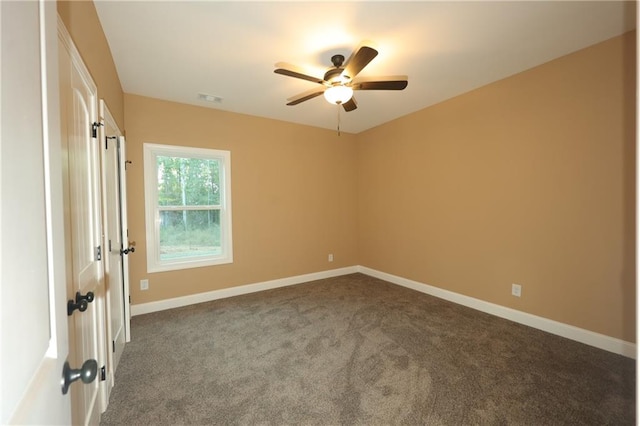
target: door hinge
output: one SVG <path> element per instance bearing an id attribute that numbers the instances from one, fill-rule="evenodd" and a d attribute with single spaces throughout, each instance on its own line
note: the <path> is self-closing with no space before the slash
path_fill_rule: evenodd
<path id="1" fill-rule="evenodd" d="M 95 261 L 99 261 L 102 260 L 102 253 L 101 246 L 97 246 L 95 250 Z"/>
<path id="2" fill-rule="evenodd" d="M 129 299 L 129 303 L 131 303 L 131 297 L 129 294 L 128 299 Z"/>
<path id="3" fill-rule="evenodd" d="M 112 342 L 112 349 L 113 347 L 112 352 L 114 352 L 115 354 L 116 348 L 115 342 L 113 339 Z"/>
<path id="4" fill-rule="evenodd" d="M 117 139 L 117 137 L 113 136 L 107 136 L 105 139 L 105 149 L 108 149 L 108 140 L 111 139 Z"/>
<path id="5" fill-rule="evenodd" d="M 106 379 L 106 367 L 104 366 L 102 366 L 100 370 L 100 379 L 101 381 L 105 381 Z"/>
<path id="6" fill-rule="evenodd" d="M 92 132 L 92 138 L 97 138 L 97 131 L 98 127 L 103 126 L 104 124 L 99 122 L 95 122 L 91 124 L 92 128 L 91 130 Z"/>

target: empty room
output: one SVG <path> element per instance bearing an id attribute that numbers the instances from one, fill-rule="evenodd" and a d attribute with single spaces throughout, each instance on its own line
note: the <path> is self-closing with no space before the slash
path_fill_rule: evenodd
<path id="1" fill-rule="evenodd" d="M 3 96 L 3 140 L 33 140 L 38 152 L 3 146 L 2 167 L 3 347 L 24 347 L 20 353 L 3 349 L 1 423 L 146 424 L 491 425 L 495 424 L 628 425 L 636 424 L 636 214 L 637 64 L 636 1 L 544 2 L 328 2 L 96 1 L 2 3 L 3 87 L 17 87 Z M 7 250 L 19 238 L 42 243 L 42 283 L 34 278 L 29 288 L 48 296 L 19 307 L 11 297 L 27 285 L 11 281 L 28 267 L 23 255 Z M 10 179 L 30 158 L 43 191 L 15 190 Z M 23 130 L 28 109 L 43 131 L 31 137 Z M 6 321 L 25 308 L 42 313 L 17 325 Z M 40 204 L 27 215 L 18 206 Z M 18 87 L 36 87 L 25 96 Z"/>

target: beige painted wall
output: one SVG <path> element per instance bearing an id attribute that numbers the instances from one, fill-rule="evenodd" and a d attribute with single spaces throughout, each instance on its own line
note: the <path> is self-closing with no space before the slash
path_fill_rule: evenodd
<path id="1" fill-rule="evenodd" d="M 358 135 L 358 221 L 359 263 L 368 267 L 635 343 L 635 31 L 487 86 Z M 510 295 L 512 282 L 523 285 L 521 299 Z"/>
<path id="2" fill-rule="evenodd" d="M 58 2 L 58 11 L 119 126 L 127 132 L 129 151 L 129 201 L 130 239 L 136 241 L 138 251 L 131 258 L 132 303 L 136 304 L 357 264 L 362 265 L 632 342 L 635 338 L 635 33 L 630 33 L 541 66 L 355 136 L 274 121 L 123 94 L 111 55 L 92 2 Z M 144 141 L 230 149 L 232 153 L 234 264 L 155 274 L 146 274 L 142 147 Z M 524 285 L 520 300 L 509 295 L 513 282 Z M 141 278 L 149 278 L 151 289 L 140 293 L 138 283 Z M 327 263 L 327 253 L 335 254 L 335 262 Z"/>
<path id="3" fill-rule="evenodd" d="M 357 265 L 356 246 L 356 151 L 355 136 L 321 129 L 126 94 L 125 99 L 125 120 L 127 124 L 127 157 L 132 163 L 127 170 L 128 208 L 130 240 L 136 241 L 136 253 L 130 256 L 131 302 L 136 304 L 348 266 Z M 231 150 L 234 263 L 230 264 L 159 273 L 147 274 L 145 233 L 142 147 L 145 142 Z M 139 280 L 149 278 L 150 290 L 139 291 Z M 327 259 L 329 252 L 336 256 L 331 264 Z"/>
<path id="4" fill-rule="evenodd" d="M 74 42 L 98 89 L 98 96 L 106 101 L 109 109 L 121 130 L 124 130 L 124 107 L 123 92 L 113 59 L 93 2 L 89 1 L 58 1 L 57 6 L 58 13 Z"/>

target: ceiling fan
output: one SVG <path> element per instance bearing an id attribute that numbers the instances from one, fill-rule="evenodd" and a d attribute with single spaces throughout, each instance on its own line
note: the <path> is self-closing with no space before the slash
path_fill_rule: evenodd
<path id="1" fill-rule="evenodd" d="M 287 99 L 289 106 L 295 105 L 323 94 L 329 103 L 340 105 L 348 112 L 357 109 L 357 104 L 352 92 L 359 90 L 402 90 L 407 87 L 408 81 L 407 76 L 395 76 L 379 77 L 357 78 L 358 73 L 378 55 L 378 51 L 372 47 L 362 44 L 350 57 L 346 62 L 344 56 L 339 54 L 334 55 L 331 59 L 333 66 L 320 78 L 308 75 L 300 71 L 294 66 L 283 63 L 277 63 L 274 72 L 283 75 L 306 80 L 322 85 L 322 87 L 313 89 L 299 94 Z"/>

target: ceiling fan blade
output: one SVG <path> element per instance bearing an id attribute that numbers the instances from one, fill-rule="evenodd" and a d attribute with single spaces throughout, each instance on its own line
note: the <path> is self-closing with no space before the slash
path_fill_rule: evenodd
<path id="1" fill-rule="evenodd" d="M 305 74 L 298 68 L 290 64 L 280 62 L 280 63 L 275 64 L 276 68 L 274 71 L 275 73 L 296 78 L 302 79 L 314 82 L 320 84 L 324 84 L 324 80 L 317 77 L 312 76 Z"/>
<path id="2" fill-rule="evenodd" d="M 378 51 L 368 46 L 363 45 L 359 49 L 355 51 L 347 61 L 344 67 L 344 70 L 342 74 L 347 76 L 352 79 L 368 64 L 378 55 Z"/>
<path id="3" fill-rule="evenodd" d="M 351 84 L 352 90 L 402 90 L 406 88 L 408 84 L 408 80 L 407 76 L 389 76 L 387 77 L 371 77 L 360 79 L 358 79 Z"/>
<path id="4" fill-rule="evenodd" d="M 349 112 L 355 110 L 357 107 L 357 103 L 355 99 L 356 98 L 352 96 L 350 100 L 342 104 L 343 107 L 346 112 Z"/>
<path id="5" fill-rule="evenodd" d="M 300 103 L 314 98 L 323 94 L 325 90 L 324 88 L 322 89 L 314 89 L 310 91 L 306 91 L 294 96 L 287 99 L 289 102 L 285 105 L 291 106 L 296 105 Z"/>

